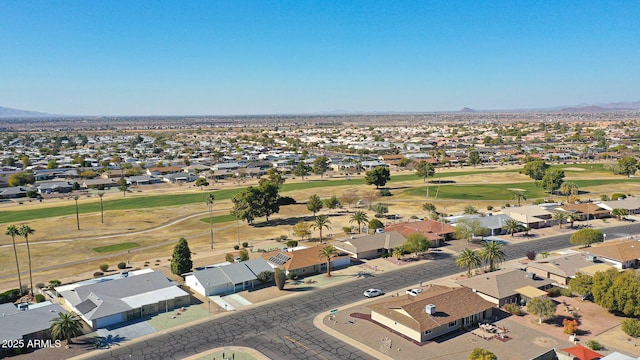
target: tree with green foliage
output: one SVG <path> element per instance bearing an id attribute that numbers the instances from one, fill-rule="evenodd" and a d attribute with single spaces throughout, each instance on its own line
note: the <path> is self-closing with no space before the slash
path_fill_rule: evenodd
<path id="1" fill-rule="evenodd" d="M 467 269 L 467 277 L 470 278 L 471 276 L 471 270 L 475 268 L 479 268 L 482 263 L 482 259 L 478 251 L 467 248 L 465 248 L 459 255 L 456 259 L 455 262 L 458 267 L 462 269 Z"/>
<path id="2" fill-rule="evenodd" d="M 383 223 L 379 220 L 374 218 L 375 219 L 371 219 L 368 223 L 368 228 L 374 230 L 375 232 L 375 230 L 384 228 L 384 227 Z"/>
<path id="3" fill-rule="evenodd" d="M 640 337 L 640 319 L 629 318 L 622 321 L 622 324 L 621 328 L 623 332 L 630 336 L 635 338 Z"/>
<path id="4" fill-rule="evenodd" d="M 233 208 L 230 213 L 238 219 L 245 221 L 249 224 L 253 224 L 255 218 L 259 216 L 259 198 L 258 189 L 251 186 L 246 189 L 238 193 L 232 198 Z"/>
<path id="5" fill-rule="evenodd" d="M 375 216 L 377 217 L 381 217 L 385 214 L 389 212 L 389 210 L 388 206 L 379 202 L 373 205 L 370 205 L 368 209 L 375 212 Z"/>
<path id="6" fill-rule="evenodd" d="M 47 169 L 57 169 L 59 167 L 59 163 L 54 159 L 50 160 L 49 160 L 47 164 Z"/>
<path id="7" fill-rule="evenodd" d="M 337 255 L 338 251 L 334 246 L 328 245 L 319 250 L 319 257 L 322 258 L 326 259 L 327 269 L 327 277 L 331 277 L 331 259 Z"/>
<path id="8" fill-rule="evenodd" d="M 28 261 L 28 265 L 30 284 L 30 293 L 33 297 L 33 290 L 32 265 L 29 242 L 29 235 L 33 234 L 36 231 L 30 227 L 31 226 L 25 224 L 21 226 L 18 230 L 19 231 L 19 235 L 25 238 L 25 242 L 27 249 Z"/>
<path id="9" fill-rule="evenodd" d="M 417 163 L 415 167 L 416 175 L 422 178 L 427 185 L 426 191 L 426 198 L 429 199 L 429 183 L 426 179 L 433 177 L 435 174 L 435 167 L 431 163 L 424 160 L 422 160 Z"/>
<path id="10" fill-rule="evenodd" d="M 480 256 L 485 262 L 489 264 L 489 272 L 493 272 L 496 268 L 496 264 L 497 266 L 506 260 L 506 255 L 503 250 L 503 245 L 495 241 L 488 241 L 484 243 L 482 248 L 480 251 Z"/>
<path id="11" fill-rule="evenodd" d="M 35 177 L 32 171 L 22 171 L 13 174 L 9 176 L 8 183 L 8 185 L 13 187 L 18 186 L 22 186 L 35 183 Z"/>
<path id="12" fill-rule="evenodd" d="M 397 247 L 395 247 L 392 252 L 392 256 L 396 258 L 397 263 L 398 265 L 400 260 L 401 260 L 404 255 L 405 251 L 403 247 L 401 246 Z"/>
<path id="13" fill-rule="evenodd" d="M 322 201 L 318 195 L 314 194 L 309 197 L 309 198 L 306 205 L 308 210 L 312 212 L 313 212 L 314 217 L 315 216 L 317 212 L 321 210 L 324 206 Z"/>
<path id="14" fill-rule="evenodd" d="M 536 297 L 530 300 L 529 301 L 526 306 L 528 312 L 539 317 L 539 324 L 541 324 L 544 318 L 550 318 L 554 316 L 556 311 L 557 305 L 553 300 L 546 296 L 539 296 L 541 297 Z"/>
<path id="15" fill-rule="evenodd" d="M 617 269 L 612 268 L 605 271 L 600 271 L 595 273 L 593 277 L 593 284 L 591 288 L 593 296 L 593 301 L 597 304 L 608 309 L 614 309 L 616 306 L 612 291 L 613 284 L 619 273 Z"/>
<path id="16" fill-rule="evenodd" d="M 591 244 L 604 241 L 604 236 L 602 231 L 594 229 L 588 228 L 584 228 L 586 229 L 581 229 L 572 234 L 570 238 L 570 243 L 574 245 L 579 245 L 585 247 L 591 246 Z"/>
<path id="17" fill-rule="evenodd" d="M 12 224 L 8 226 L 6 232 L 4 233 L 12 238 L 12 244 L 14 253 L 17 272 L 17 274 L 19 285 L 19 293 L 21 297 L 23 294 L 23 288 L 21 280 L 19 264 L 15 239 L 16 236 L 20 235 L 20 232 L 17 226 Z"/>
<path id="18" fill-rule="evenodd" d="M 361 226 L 363 223 L 367 223 L 369 220 L 367 214 L 363 211 L 358 210 L 354 212 L 350 218 L 349 223 L 353 223 L 353 222 L 357 223 L 358 227 L 358 232 L 361 233 Z"/>
<path id="19" fill-rule="evenodd" d="M 275 268 L 274 273 L 274 280 L 276 285 L 279 290 L 283 290 L 287 279 L 287 276 L 285 270 L 281 268 Z"/>
<path id="20" fill-rule="evenodd" d="M 335 209 L 341 206 L 340 202 L 336 196 L 334 194 L 332 197 L 325 199 L 322 201 L 324 206 L 325 207 L 329 209 Z"/>
<path id="21" fill-rule="evenodd" d="M 266 176 L 268 177 L 265 179 L 276 184 L 280 187 L 285 181 L 285 179 L 281 171 L 280 171 L 276 168 L 271 168 L 267 171 Z"/>
<path id="22" fill-rule="evenodd" d="M 365 181 L 367 185 L 376 185 L 377 190 L 380 186 L 384 186 L 390 179 L 390 171 L 388 167 L 384 166 L 379 166 L 375 168 L 366 172 L 365 177 Z"/>
<path id="23" fill-rule="evenodd" d="M 201 191 L 205 186 L 209 186 L 209 183 L 206 178 L 202 177 L 198 177 L 196 180 L 195 185 L 196 187 L 200 187 Z"/>
<path id="24" fill-rule="evenodd" d="M 123 192 L 123 196 L 126 196 L 126 193 L 132 191 L 129 189 L 129 185 L 124 177 L 121 177 L 117 183 L 118 187 L 117 186 L 118 190 Z"/>
<path id="25" fill-rule="evenodd" d="M 424 211 L 428 211 L 429 213 L 434 212 L 436 212 L 436 207 L 433 203 L 429 202 L 422 204 L 422 208 Z"/>
<path id="26" fill-rule="evenodd" d="M 563 182 L 560 187 L 560 191 L 566 196 L 566 202 L 568 203 L 570 200 L 570 196 L 574 196 L 578 194 L 579 192 L 579 188 L 577 184 L 572 182 Z"/>
<path id="27" fill-rule="evenodd" d="M 517 221 L 513 219 L 509 219 L 503 224 L 503 228 L 513 236 L 515 232 L 520 232 L 523 228 L 523 226 Z"/>
<path id="28" fill-rule="evenodd" d="M 552 168 L 546 171 L 543 177 L 537 184 L 547 191 L 549 191 L 551 196 L 553 196 L 553 192 L 561 187 L 564 180 L 565 174 L 563 170 Z"/>
<path id="29" fill-rule="evenodd" d="M 621 199 L 625 199 L 627 196 L 626 194 L 620 193 L 615 193 L 611 195 L 611 201 L 616 201 Z"/>
<path id="30" fill-rule="evenodd" d="M 51 320 L 50 333 L 53 340 L 66 340 L 67 345 L 72 343 L 72 338 L 76 337 L 82 334 L 82 327 L 83 329 L 82 321 L 76 313 L 70 312 L 65 312 L 67 313 L 59 312 L 57 318 Z"/>
<path id="31" fill-rule="evenodd" d="M 406 252 L 415 254 L 417 256 L 424 252 L 428 251 L 432 243 L 422 234 L 418 233 L 412 233 L 407 236 L 406 242 L 403 244 L 403 248 Z"/>
<path id="32" fill-rule="evenodd" d="M 309 224 L 303 221 L 299 221 L 299 222 L 295 224 L 292 228 L 292 232 L 303 240 L 311 235 L 311 228 Z"/>
<path id="33" fill-rule="evenodd" d="M 249 252 L 245 249 L 241 249 L 238 254 L 239 254 L 240 261 L 245 261 L 249 260 Z"/>
<path id="34" fill-rule="evenodd" d="M 323 229 L 331 230 L 333 228 L 329 225 L 331 225 L 331 221 L 329 219 L 327 215 L 317 215 L 313 223 L 311 224 L 311 228 L 316 229 L 314 230 L 319 230 L 319 233 L 320 243 L 323 243 Z"/>
<path id="35" fill-rule="evenodd" d="M 521 206 L 521 201 L 526 200 L 527 200 L 527 198 L 524 192 L 525 191 L 514 191 L 512 195 L 511 199 L 517 201 L 518 207 Z"/>
<path id="36" fill-rule="evenodd" d="M 312 167 L 308 165 L 303 161 L 300 161 L 293 170 L 292 172 L 295 176 L 299 176 L 304 181 L 304 177 L 309 175 L 312 171 Z"/>
<path id="37" fill-rule="evenodd" d="M 543 178 L 549 166 L 545 161 L 540 159 L 541 160 L 535 160 L 527 162 L 524 166 L 522 172 L 527 175 L 534 180 L 539 181 Z"/>
<path id="38" fill-rule="evenodd" d="M 498 359 L 496 355 L 488 350 L 481 348 L 474 348 L 470 354 L 469 356 L 469 360 L 496 360 Z"/>
<path id="39" fill-rule="evenodd" d="M 623 217 L 628 215 L 628 211 L 627 209 L 619 208 L 615 208 L 611 210 L 611 215 L 615 217 L 616 217 L 616 219 L 620 221 Z"/>
<path id="40" fill-rule="evenodd" d="M 463 214 L 471 215 L 478 214 L 478 212 L 477 208 L 471 205 L 467 205 L 464 209 Z"/>
<path id="41" fill-rule="evenodd" d="M 260 183 L 257 189 L 258 206 L 258 216 L 265 216 L 267 223 L 271 215 L 279 212 L 280 208 L 279 197 L 280 199 L 279 190 L 279 185 L 273 182 L 269 181 L 265 181 Z"/>
<path id="42" fill-rule="evenodd" d="M 313 171 L 314 173 L 323 177 L 324 173 L 326 173 L 329 168 L 329 158 L 325 156 L 319 156 L 314 159 L 313 166 Z"/>
<path id="43" fill-rule="evenodd" d="M 474 236 L 477 230 L 482 227 L 480 221 L 477 219 L 461 219 L 456 225 L 455 230 L 455 234 L 457 239 L 465 239 L 469 243 Z"/>
<path id="44" fill-rule="evenodd" d="M 206 198 L 205 200 L 205 204 L 207 205 L 209 216 L 210 238 L 210 246 L 213 251 L 214 246 L 214 242 L 213 221 L 213 207 L 215 199 L 215 195 L 213 193 L 209 193 Z"/>
<path id="45" fill-rule="evenodd" d="M 182 274 L 186 273 L 191 271 L 193 264 L 191 257 L 191 252 L 189 248 L 187 240 L 184 238 L 180 238 L 174 249 L 171 260 L 171 272 L 176 275 L 182 276 Z"/>
<path id="46" fill-rule="evenodd" d="M 619 312 L 627 316 L 640 316 L 640 275 L 636 274 L 632 269 L 618 273 L 615 277 L 612 285 L 609 291 L 609 296 L 613 296 L 613 307 L 608 307 L 609 310 Z"/>
<path id="47" fill-rule="evenodd" d="M 567 219 L 567 214 L 561 211 L 557 211 L 552 214 L 552 219 L 557 222 L 559 229 L 563 228 L 562 227 L 563 222 Z"/>
<path id="48" fill-rule="evenodd" d="M 592 293 L 593 281 L 593 277 L 581 272 L 577 272 L 575 276 L 569 280 L 569 290 L 580 295 L 584 298 Z"/>
<path id="49" fill-rule="evenodd" d="M 618 160 L 617 167 L 617 173 L 620 174 L 625 175 L 630 177 L 631 175 L 635 174 L 638 168 L 638 161 L 635 157 L 631 156 L 624 156 Z"/>
<path id="50" fill-rule="evenodd" d="M 480 164 L 482 160 L 481 159 L 479 152 L 477 150 L 473 150 L 469 152 L 469 155 L 467 160 L 468 164 L 474 167 L 475 167 Z"/>

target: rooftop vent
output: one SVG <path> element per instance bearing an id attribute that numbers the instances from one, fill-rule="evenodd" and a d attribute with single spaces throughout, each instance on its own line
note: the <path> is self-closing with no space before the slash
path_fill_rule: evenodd
<path id="1" fill-rule="evenodd" d="M 425 312 L 430 315 L 434 315 L 436 312 L 436 305 L 434 304 L 429 304 L 425 305 Z"/>

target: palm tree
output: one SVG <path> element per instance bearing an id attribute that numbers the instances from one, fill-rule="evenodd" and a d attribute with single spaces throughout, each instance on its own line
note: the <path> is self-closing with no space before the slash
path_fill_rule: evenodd
<path id="1" fill-rule="evenodd" d="M 358 232 L 361 233 L 361 224 L 364 223 L 368 222 L 368 219 L 369 221 L 367 214 L 363 211 L 359 210 L 354 212 L 349 221 L 349 223 L 357 222 L 358 226 Z"/>
<path id="2" fill-rule="evenodd" d="M 105 193 L 104 191 L 98 191 L 97 194 L 100 199 L 101 220 L 101 223 L 104 223 L 103 201 L 103 197 Z"/>
<path id="3" fill-rule="evenodd" d="M 51 335 L 53 339 L 66 340 L 67 344 L 72 343 L 71 339 L 81 334 L 82 334 L 82 322 L 77 314 L 70 312 L 64 313 L 60 312 L 58 318 L 50 320 L 52 321 L 50 329 Z"/>
<path id="4" fill-rule="evenodd" d="M 78 199 L 81 197 L 78 195 L 74 195 L 72 198 L 75 202 L 76 215 L 77 225 L 77 230 L 80 230 L 79 217 Z"/>
<path id="5" fill-rule="evenodd" d="M 578 193 L 578 188 L 577 184 L 570 182 L 563 182 L 560 187 L 561 192 L 565 194 L 567 198 L 567 202 L 569 202 L 569 197 L 572 195 L 577 195 Z"/>
<path id="6" fill-rule="evenodd" d="M 559 229 L 562 229 L 562 223 L 566 220 L 567 216 L 565 213 L 557 211 L 559 212 L 553 212 L 552 219 L 558 222 Z"/>
<path id="7" fill-rule="evenodd" d="M 30 280 L 30 293 L 33 297 L 33 288 L 32 269 L 30 252 L 30 248 L 28 239 L 29 235 L 34 233 L 35 231 L 34 229 L 30 228 L 31 227 L 27 225 L 23 225 L 17 230 L 19 231 L 19 235 L 23 236 L 25 239 L 27 249 L 28 257 L 29 276 Z"/>
<path id="8" fill-rule="evenodd" d="M 21 297 L 23 295 L 22 290 L 22 285 L 21 281 L 19 265 L 17 251 L 16 247 L 15 238 L 19 234 L 19 230 L 14 224 L 8 226 L 6 231 L 5 234 L 9 236 L 11 236 L 12 240 L 13 247 L 16 265 L 19 285 L 19 293 Z"/>
<path id="9" fill-rule="evenodd" d="M 214 243 L 213 223 L 212 216 L 213 210 L 213 206 L 215 198 L 214 194 L 211 193 L 207 195 L 206 199 L 206 203 L 208 207 L 209 216 L 210 232 L 210 239 L 211 249 L 213 249 Z"/>
<path id="10" fill-rule="evenodd" d="M 508 219 L 504 224 L 504 229 L 506 230 L 513 236 L 515 232 L 519 231 L 521 229 L 521 225 L 514 219 Z"/>
<path id="11" fill-rule="evenodd" d="M 521 205 L 521 201 L 523 200 L 527 200 L 526 196 L 524 192 L 525 191 L 515 191 L 513 194 L 511 199 L 517 201 L 519 207 Z"/>
<path id="12" fill-rule="evenodd" d="M 495 270 L 495 265 L 504 262 L 506 259 L 506 255 L 502 249 L 503 246 L 499 243 L 494 241 L 488 241 L 484 243 L 483 247 L 480 251 L 480 255 L 482 259 L 489 263 L 489 271 L 491 272 Z"/>
<path id="13" fill-rule="evenodd" d="M 404 254 L 404 250 L 403 247 L 399 246 L 400 247 L 396 247 L 393 249 L 392 256 L 394 256 L 397 260 L 398 265 L 401 258 L 402 258 Z"/>
<path id="14" fill-rule="evenodd" d="M 331 277 L 331 258 L 335 256 L 338 252 L 336 248 L 330 245 L 328 245 L 324 247 L 320 250 L 319 258 L 326 258 L 327 262 L 327 277 Z"/>
<path id="15" fill-rule="evenodd" d="M 571 228 L 573 228 L 574 224 L 575 221 L 579 219 L 579 216 L 575 214 L 571 213 L 567 215 L 567 220 L 570 224 Z"/>
<path id="16" fill-rule="evenodd" d="M 482 263 L 481 258 L 477 251 L 469 249 L 470 248 L 465 248 L 463 252 L 459 255 L 455 262 L 457 266 L 463 269 L 467 269 L 467 276 L 471 278 L 471 268 L 478 268 Z"/>
<path id="17" fill-rule="evenodd" d="M 322 232 L 324 227 L 328 230 L 332 229 L 330 225 L 331 221 L 329 220 L 327 215 L 317 215 L 313 223 L 311 224 L 311 228 L 319 230 L 320 238 L 320 243 L 323 243 Z"/>

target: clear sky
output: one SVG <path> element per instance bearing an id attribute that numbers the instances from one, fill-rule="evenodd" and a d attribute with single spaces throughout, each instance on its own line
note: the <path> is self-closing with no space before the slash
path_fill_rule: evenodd
<path id="1" fill-rule="evenodd" d="M 629 0 L 609 1 L 514 1 L 447 0 L 429 1 L 380 1 L 236 0 L 182 1 L 0 0 L 0 106 L 62 114 L 93 115 L 200 115 L 311 113 L 333 111 L 455 111 L 467 106 L 476 109 L 516 109 L 640 100 L 640 1 Z"/>

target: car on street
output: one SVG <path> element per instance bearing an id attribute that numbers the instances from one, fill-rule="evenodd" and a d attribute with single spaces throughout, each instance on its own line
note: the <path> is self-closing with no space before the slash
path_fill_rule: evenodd
<path id="1" fill-rule="evenodd" d="M 418 288 L 412 288 L 414 289 L 410 289 L 406 290 L 406 294 L 414 296 L 416 296 L 423 291 L 422 289 Z"/>
<path id="2" fill-rule="evenodd" d="M 364 291 L 363 295 L 368 298 L 375 297 L 385 294 L 379 289 L 375 289 L 371 288 Z"/>

